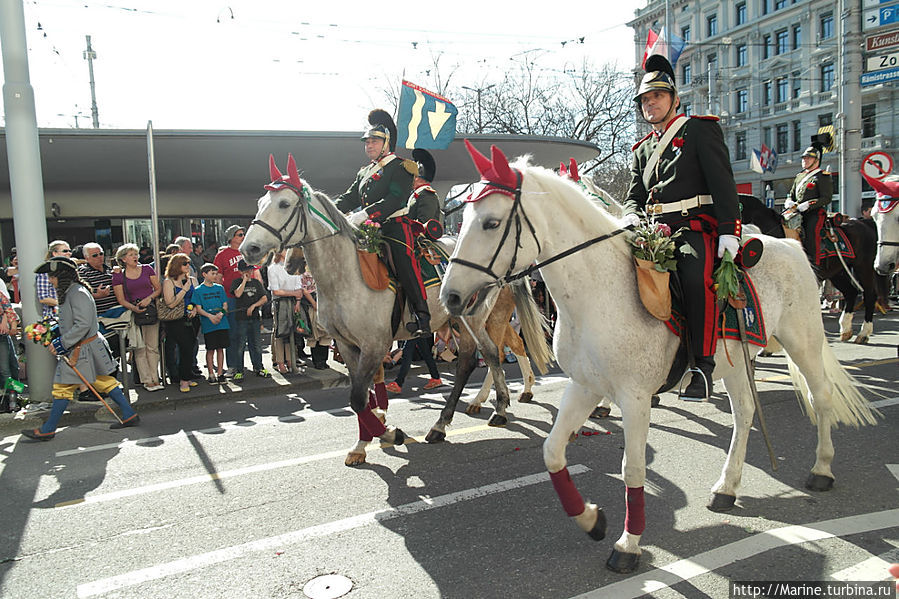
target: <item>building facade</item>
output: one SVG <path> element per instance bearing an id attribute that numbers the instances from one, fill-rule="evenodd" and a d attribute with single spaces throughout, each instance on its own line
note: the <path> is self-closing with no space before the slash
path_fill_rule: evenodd
<path id="1" fill-rule="evenodd" d="M 666 3 L 672 32 L 687 42 L 674 67 L 683 110 L 688 114 L 714 114 L 720 116 L 739 191 L 762 197 L 773 195 L 781 205 L 801 167 L 800 154 L 809 145 L 811 136 L 831 125 L 840 134 L 839 80 L 841 43 L 839 3 L 835 0 L 738 0 L 734 1 L 648 0 L 646 7 L 635 11 L 635 19 L 629 24 L 635 31 L 636 65 L 642 60 L 649 29 L 659 32 L 666 23 Z M 894 82 L 861 88 L 861 156 L 880 150 L 896 158 L 898 95 Z M 761 149 L 763 144 L 777 152 L 777 169 L 773 172 L 758 173 L 750 169 L 754 149 Z M 834 211 L 839 207 L 839 143 L 823 157 L 822 166 L 834 172 Z M 873 193 L 865 182 L 862 197 L 873 197 Z M 848 175 L 860 178 L 857 166 Z"/>

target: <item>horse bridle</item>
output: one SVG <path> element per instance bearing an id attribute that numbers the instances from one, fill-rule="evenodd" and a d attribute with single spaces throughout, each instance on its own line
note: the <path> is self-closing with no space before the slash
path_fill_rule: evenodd
<path id="1" fill-rule="evenodd" d="M 539 269 L 599 242 L 617 236 L 633 227 L 620 228 L 611 232 L 586 241 L 560 253 L 538 264 L 533 264 L 517 273 L 513 274 L 517 263 L 518 251 L 521 247 L 522 218 L 527 225 L 529 230 L 537 245 L 538 253 L 542 250 L 536 231 L 525 211 L 521 199 L 522 175 L 520 171 L 516 169 L 516 185 L 514 189 L 503 184 L 487 181 L 487 185 L 493 188 L 512 193 L 513 204 L 502 235 L 495 252 L 490 262 L 486 267 L 473 262 L 455 257 L 450 257 L 449 262 L 465 266 L 484 273 L 491 277 L 494 281 L 488 285 L 500 287 L 529 275 Z M 514 219 L 515 227 L 515 250 L 510 264 L 504 276 L 499 276 L 494 273 L 493 267 L 511 230 Z"/>
<path id="2" fill-rule="evenodd" d="M 281 180 L 277 183 L 292 190 L 298 195 L 298 200 L 284 224 L 278 229 L 259 219 L 252 220 L 251 225 L 258 225 L 274 236 L 279 241 L 279 251 L 303 246 L 338 234 L 339 230 L 319 238 L 288 244 L 284 241 L 291 239 L 300 227 L 305 235 L 307 228 L 307 216 L 305 208 L 305 203 L 311 200 L 311 195 L 305 187 L 301 189 L 286 181 Z M 290 233 L 285 236 L 281 235 L 289 226 L 293 223 Z"/>

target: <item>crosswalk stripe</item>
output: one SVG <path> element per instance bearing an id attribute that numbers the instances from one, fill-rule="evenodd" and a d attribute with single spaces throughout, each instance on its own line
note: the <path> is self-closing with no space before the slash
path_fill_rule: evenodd
<path id="1" fill-rule="evenodd" d="M 423 512 L 549 481 L 549 475 L 545 472 L 525 476 L 435 497 L 423 497 L 418 501 L 371 512 L 258 540 L 197 555 L 186 557 L 166 563 L 83 584 L 77 587 L 78 598 L 87 598 L 150 581 L 236 559 L 252 553 L 277 549 L 376 523 Z M 567 469 L 572 476 L 591 470 L 583 465 L 573 465 Z"/>

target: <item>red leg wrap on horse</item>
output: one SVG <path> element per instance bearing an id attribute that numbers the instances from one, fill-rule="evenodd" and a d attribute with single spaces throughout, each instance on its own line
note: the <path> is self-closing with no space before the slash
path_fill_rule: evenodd
<path id="1" fill-rule="evenodd" d="M 373 409 L 378 407 L 377 402 L 377 396 L 373 391 L 369 390 L 368 393 L 368 408 Z"/>
<path id="2" fill-rule="evenodd" d="M 376 398 L 377 407 L 387 411 L 388 407 L 388 396 L 385 383 L 381 382 L 374 385 L 374 390 Z"/>
<path id="3" fill-rule="evenodd" d="M 577 516 L 584 512 L 585 506 L 584 500 L 574 485 L 567 468 L 564 468 L 559 471 L 554 473 L 550 473 L 550 477 L 552 481 L 554 488 L 561 501 L 563 508 L 570 517 Z"/>
<path id="4" fill-rule="evenodd" d="M 644 487 L 626 487 L 626 506 L 625 531 L 631 534 L 638 535 L 642 535 L 645 529 L 645 509 Z"/>
<path id="5" fill-rule="evenodd" d="M 357 418 L 359 430 L 359 440 L 363 441 L 368 442 L 372 441 L 373 437 L 363 422 L 361 415 L 357 414 Z"/>
<path id="6" fill-rule="evenodd" d="M 358 414 L 360 422 L 372 436 L 379 437 L 386 433 L 387 429 L 372 412 L 368 407 L 362 413 Z"/>

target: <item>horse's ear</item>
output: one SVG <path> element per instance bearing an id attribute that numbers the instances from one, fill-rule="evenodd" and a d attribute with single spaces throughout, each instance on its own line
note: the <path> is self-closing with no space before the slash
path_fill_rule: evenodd
<path id="1" fill-rule="evenodd" d="M 575 182 L 579 182 L 580 178 L 577 164 L 574 158 L 570 158 L 570 165 L 568 170 L 570 178 Z"/>
<path id="2" fill-rule="evenodd" d="M 302 189 L 302 183 L 299 177 L 297 168 L 295 160 L 291 153 L 288 156 L 287 168 L 288 180 L 298 189 Z"/>
<path id="3" fill-rule="evenodd" d="M 491 170 L 492 165 L 489 159 L 478 151 L 468 139 L 464 140 L 467 149 L 478 171 L 482 176 Z"/>
<path id="4" fill-rule="evenodd" d="M 281 173 L 276 165 L 275 160 L 272 154 L 270 154 L 269 164 L 271 181 L 279 181 L 282 177 Z"/>
<path id="5" fill-rule="evenodd" d="M 507 158 L 497 146 L 491 145 L 491 155 L 493 166 L 493 170 L 498 178 L 498 182 L 503 183 L 513 188 L 516 186 L 516 178 L 509 165 Z"/>
<path id="6" fill-rule="evenodd" d="M 568 176 L 568 169 L 566 165 L 564 163 L 560 162 L 559 172 L 560 176 Z"/>

